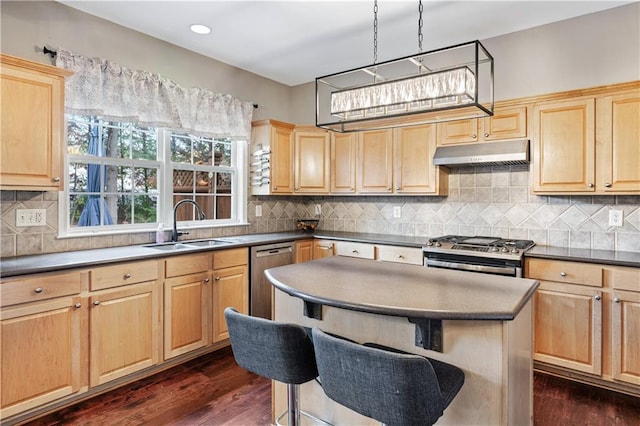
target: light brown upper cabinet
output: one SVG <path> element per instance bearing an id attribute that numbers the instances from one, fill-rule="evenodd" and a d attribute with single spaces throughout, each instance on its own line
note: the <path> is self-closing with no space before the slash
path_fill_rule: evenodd
<path id="1" fill-rule="evenodd" d="M 329 192 L 330 182 L 330 136 L 328 132 L 313 127 L 307 128 L 303 128 L 297 127 L 294 132 L 294 192 L 301 194 L 325 194 Z"/>
<path id="2" fill-rule="evenodd" d="M 486 141 L 492 141 L 510 139 L 525 138 L 527 135 L 527 106 L 516 107 L 496 108 L 493 116 L 479 119 L 470 119 L 442 122 L 437 124 L 437 146 L 453 145 Z"/>
<path id="3" fill-rule="evenodd" d="M 64 134 L 64 79 L 74 73 L 63 69 L 6 55 L 0 55 L 1 108 L 0 135 L 0 177 L 2 189 L 57 191 L 63 189 L 63 166 L 62 162 Z"/>
<path id="4" fill-rule="evenodd" d="M 392 193 L 392 173 L 393 163 L 392 158 L 393 138 L 393 134 L 391 130 L 372 130 L 358 133 L 358 160 L 357 189 L 359 193 L 382 194 Z"/>
<path id="5" fill-rule="evenodd" d="M 566 194 L 590 193 L 595 194 L 640 194 L 640 90 L 634 89 L 601 96 L 543 103 L 535 106 L 533 114 L 531 184 L 533 193 Z"/>
<path id="6" fill-rule="evenodd" d="M 330 189 L 331 193 L 355 194 L 356 190 L 357 143 L 358 139 L 358 133 L 335 133 L 331 132 L 331 170 Z"/>
<path id="7" fill-rule="evenodd" d="M 293 167 L 294 156 L 293 133 L 294 125 L 274 120 L 265 120 L 252 123 L 252 138 L 250 154 L 251 194 L 256 195 L 281 194 L 292 194 L 294 190 Z M 261 151 L 266 154 L 258 155 Z"/>
<path id="8" fill-rule="evenodd" d="M 402 194 L 447 194 L 448 180 L 443 169 L 433 165 L 433 156 L 436 146 L 436 127 L 432 125 L 417 126 L 397 128 L 394 131 L 394 192 Z"/>
<path id="9" fill-rule="evenodd" d="M 545 193 L 562 192 L 595 192 L 595 100 L 591 98 L 583 99 L 558 101 L 540 104 L 535 106 L 533 111 L 532 158 L 531 174 L 532 178 L 532 191 Z"/>
<path id="10" fill-rule="evenodd" d="M 640 90 L 634 91 L 596 99 L 596 192 L 603 191 L 607 193 L 640 193 Z"/>

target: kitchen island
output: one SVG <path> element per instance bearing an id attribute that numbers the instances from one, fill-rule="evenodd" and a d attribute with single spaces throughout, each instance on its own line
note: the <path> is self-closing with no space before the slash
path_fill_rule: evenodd
<path id="1" fill-rule="evenodd" d="M 333 257 L 270 269 L 265 272 L 275 289 L 274 318 L 279 321 L 296 323 L 309 327 L 316 327 L 361 342 L 372 342 L 437 359 L 457 366 L 465 372 L 465 384 L 437 424 L 531 424 L 533 409 L 532 387 L 533 295 L 539 283 L 533 280 L 438 269 L 344 257 Z M 301 385 L 301 408 L 334 424 L 378 424 L 373 420 L 363 417 L 329 400 L 315 381 Z M 274 387 L 274 413 L 283 412 L 286 406 L 286 387 L 277 382 Z"/>

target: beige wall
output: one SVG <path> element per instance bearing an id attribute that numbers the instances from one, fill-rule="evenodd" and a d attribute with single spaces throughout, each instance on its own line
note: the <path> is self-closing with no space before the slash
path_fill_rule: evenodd
<path id="1" fill-rule="evenodd" d="M 505 100 L 629 81 L 640 80 L 640 1 L 628 5 L 481 41 L 495 59 L 495 100 Z M 292 88 L 292 120 L 296 123 L 315 124 L 315 87 L 313 82 Z"/>
<path id="2" fill-rule="evenodd" d="M 53 1 L 2 1 L 0 6 L 1 20 L 1 49 L 2 53 L 42 62 L 49 62 L 49 57 L 38 51 L 45 44 L 52 48 L 60 47 L 92 57 L 108 58 L 126 67 L 154 72 L 171 79 L 184 87 L 204 87 L 216 92 L 230 94 L 240 99 L 259 104 L 259 108 L 254 111 L 254 119 L 272 118 L 290 122 L 290 87 L 284 85 L 154 38 L 76 10 Z"/>

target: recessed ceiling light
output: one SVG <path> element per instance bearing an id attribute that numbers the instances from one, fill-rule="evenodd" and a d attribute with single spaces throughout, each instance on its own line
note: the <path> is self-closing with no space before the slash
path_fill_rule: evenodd
<path id="1" fill-rule="evenodd" d="M 199 24 L 194 24 L 190 26 L 190 30 L 195 33 L 200 34 L 208 34 L 211 32 L 211 28 L 205 25 Z"/>

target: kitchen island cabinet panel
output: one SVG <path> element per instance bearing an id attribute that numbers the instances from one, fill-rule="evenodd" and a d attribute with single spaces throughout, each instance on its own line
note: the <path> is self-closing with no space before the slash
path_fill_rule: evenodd
<path id="1" fill-rule="evenodd" d="M 2 406 L 0 417 L 4 418 L 81 391 L 81 352 L 83 348 L 80 341 L 86 332 L 86 325 L 82 318 L 82 299 L 78 296 L 71 296 L 10 308 L 6 308 L 0 311 L 0 349 L 2 358 L 1 363 L 1 394 Z"/>
<path id="2" fill-rule="evenodd" d="M 119 288 L 94 294 L 89 297 L 90 309 L 89 317 L 90 325 L 90 386 L 94 387 L 157 364 L 160 360 L 161 338 L 161 314 L 159 299 L 158 283 L 154 281 Z"/>

